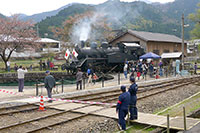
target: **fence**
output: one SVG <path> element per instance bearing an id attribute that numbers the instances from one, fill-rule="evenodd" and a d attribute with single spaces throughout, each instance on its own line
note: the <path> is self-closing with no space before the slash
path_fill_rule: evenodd
<path id="1" fill-rule="evenodd" d="M 117 72 L 119 73 L 115 73 L 114 78 L 113 80 L 106 80 L 107 76 L 108 75 L 103 74 L 98 77 L 102 78 L 98 80 L 93 88 L 98 87 L 105 87 L 112 86 L 116 85 L 116 86 L 124 83 L 129 84 L 129 80 L 124 78 L 123 73 Z M 66 85 L 73 84 L 73 88 L 76 84 L 75 85 L 76 81 L 69 80 L 63 79 L 65 78 L 61 78 L 57 80 L 57 86 L 60 87 L 61 87 L 61 93 L 64 93 L 65 88 L 69 88 L 64 86 Z M 176 76 L 178 76 L 174 69 L 170 70 L 172 69 L 163 68 L 162 70 L 163 72 L 161 77 L 166 78 Z M 159 72 L 155 73 L 157 72 L 154 73 L 153 77 L 149 77 L 150 73 L 149 72 L 143 76 L 141 76 L 140 80 L 145 80 L 145 81 L 150 78 L 153 79 L 161 78 L 156 76 L 159 75 Z M 82 83 L 82 87 L 83 89 L 87 89 L 88 87 L 88 78 L 85 76 L 83 76 Z M 44 87 L 44 86 L 43 82 L 41 82 L 37 81 L 35 85 L 36 87 L 36 95 L 38 95 L 39 89 L 39 87 Z M 184 71 L 185 72 L 183 76 L 186 76 L 190 74 L 192 75 L 194 73 L 188 73 Z M 135 73 L 135 75 L 134 76 L 137 81 L 138 79 Z M 179 76 L 181 76 L 180 74 Z"/>

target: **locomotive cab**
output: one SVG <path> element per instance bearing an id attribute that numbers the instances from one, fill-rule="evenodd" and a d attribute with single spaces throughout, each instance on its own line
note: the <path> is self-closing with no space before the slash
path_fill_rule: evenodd
<path id="1" fill-rule="evenodd" d="M 142 53 L 141 49 L 142 50 L 141 46 L 137 43 L 119 43 L 117 44 L 119 48 L 119 52 L 114 53 L 110 54 L 108 54 L 108 62 L 111 63 L 124 63 L 125 60 L 129 61 L 132 60 L 137 60 L 141 54 Z"/>

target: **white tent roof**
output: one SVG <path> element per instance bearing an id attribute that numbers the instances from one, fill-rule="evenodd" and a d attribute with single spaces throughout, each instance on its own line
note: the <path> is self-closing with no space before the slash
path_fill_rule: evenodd
<path id="1" fill-rule="evenodd" d="M 122 43 L 126 46 L 133 47 L 140 47 L 140 45 L 136 43 Z"/>
<path id="2" fill-rule="evenodd" d="M 49 43 L 59 43 L 59 41 L 48 38 L 42 38 L 36 42 Z"/>
<path id="3" fill-rule="evenodd" d="M 182 54 L 182 52 L 174 52 L 172 53 L 163 53 L 161 56 L 161 58 L 179 58 Z"/>

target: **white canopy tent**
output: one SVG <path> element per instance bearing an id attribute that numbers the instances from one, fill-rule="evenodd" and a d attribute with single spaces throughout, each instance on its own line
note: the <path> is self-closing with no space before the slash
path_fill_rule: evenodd
<path id="1" fill-rule="evenodd" d="M 167 59 L 180 58 L 182 54 L 182 52 L 174 52 L 170 53 L 163 53 L 161 56 L 162 59 Z"/>

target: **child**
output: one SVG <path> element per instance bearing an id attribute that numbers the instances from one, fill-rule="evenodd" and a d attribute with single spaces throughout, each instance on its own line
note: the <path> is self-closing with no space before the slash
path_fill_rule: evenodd
<path id="1" fill-rule="evenodd" d="M 138 71 L 137 74 L 138 80 L 140 80 L 141 73 Z"/>
<path id="2" fill-rule="evenodd" d="M 93 75 L 93 83 L 95 84 L 97 79 L 99 78 L 97 76 L 94 72 Z"/>

